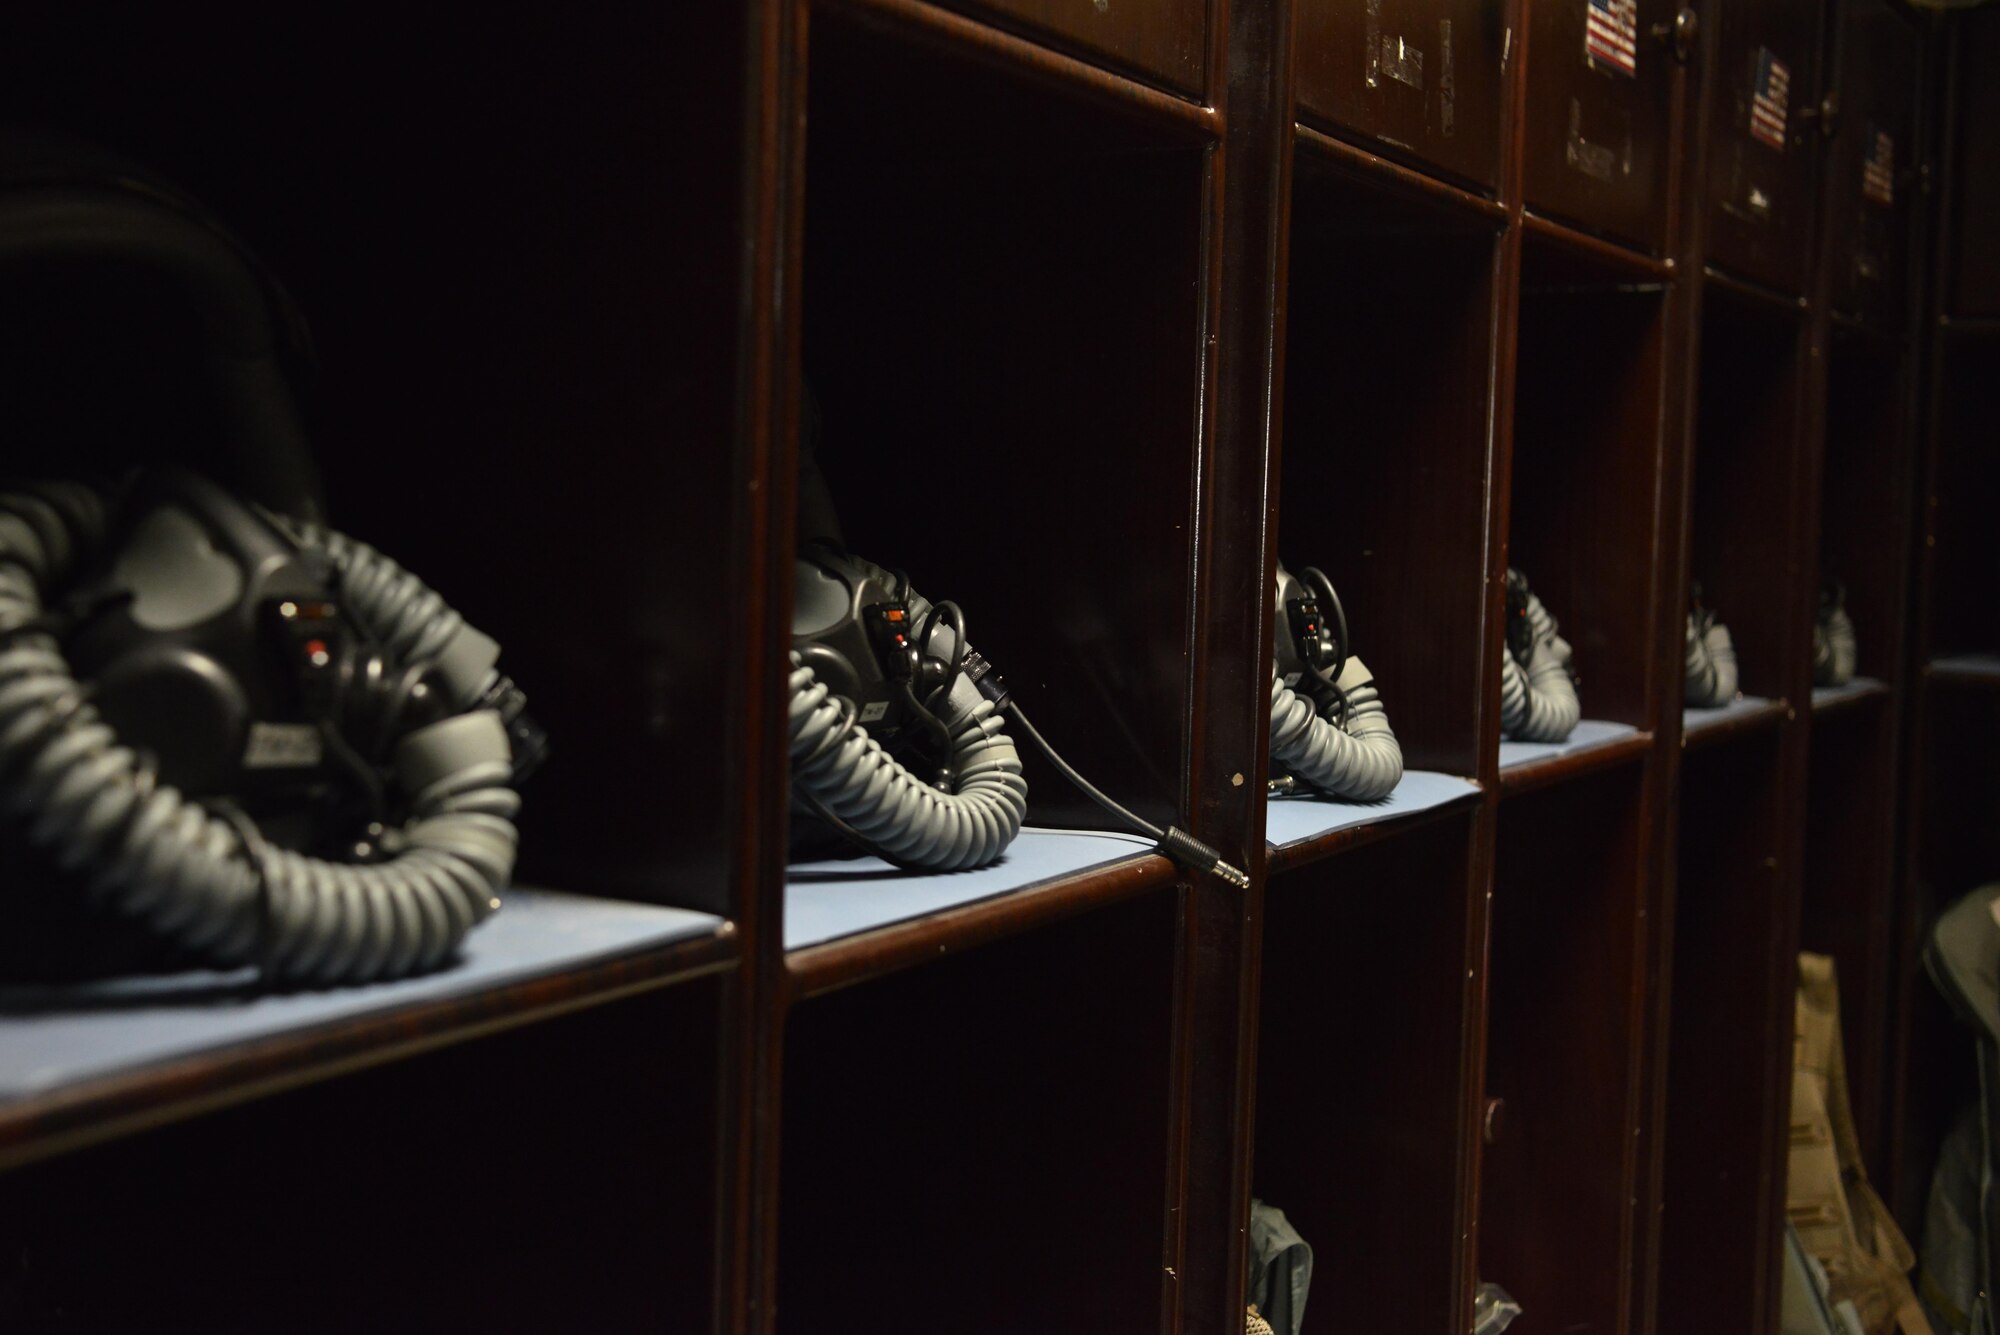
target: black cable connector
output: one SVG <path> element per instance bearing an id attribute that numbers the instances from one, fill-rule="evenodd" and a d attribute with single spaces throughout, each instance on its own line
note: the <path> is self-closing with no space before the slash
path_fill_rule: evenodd
<path id="1" fill-rule="evenodd" d="M 1009 707 L 1010 693 L 1003 680 L 990 663 L 977 650 L 967 650 L 962 665 L 963 675 L 976 686 L 984 698 L 993 704 L 997 710 L 1004 711 Z"/>
<path id="2" fill-rule="evenodd" d="M 1241 889 L 1248 889 L 1250 882 L 1247 874 L 1222 860 L 1219 852 L 1171 824 L 1159 833 L 1159 850 L 1181 865 L 1212 874 L 1229 884 Z"/>
<path id="3" fill-rule="evenodd" d="M 966 674 L 977 682 L 982 692 L 1013 718 L 1030 740 L 1072 785 L 1126 826 L 1156 841 L 1157 850 L 1177 863 L 1200 872 L 1208 872 L 1239 889 L 1249 888 L 1249 875 L 1223 860 L 1219 852 L 1173 825 L 1163 829 L 1131 812 L 1095 787 L 1061 757 L 1025 716 L 1017 702 L 1012 702 L 998 676 L 982 658 L 977 677 L 969 660 Z"/>

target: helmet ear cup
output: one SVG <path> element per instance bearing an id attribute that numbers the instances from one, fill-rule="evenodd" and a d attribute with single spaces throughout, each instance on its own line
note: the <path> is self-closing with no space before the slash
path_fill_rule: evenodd
<path id="1" fill-rule="evenodd" d="M 1525 575 L 1511 566 L 1507 569 L 1505 602 L 1507 647 L 1518 665 L 1526 668 L 1532 653 L 1534 630 L 1528 615 L 1528 607 L 1531 591 Z"/>
<path id="2" fill-rule="evenodd" d="M 1330 690 L 1339 677 L 1349 653 L 1347 623 L 1342 606 L 1329 578 L 1316 567 L 1304 567 L 1296 576 L 1279 564 L 1275 579 L 1276 657 L 1280 675 L 1295 680 L 1309 677 Z"/>
<path id="3" fill-rule="evenodd" d="M 1349 630 L 1343 606 L 1329 578 L 1317 567 L 1302 568 L 1300 579 L 1315 593 L 1323 615 L 1322 632 L 1311 661 L 1316 674 L 1329 685 L 1334 684 L 1340 676 L 1350 652 Z"/>

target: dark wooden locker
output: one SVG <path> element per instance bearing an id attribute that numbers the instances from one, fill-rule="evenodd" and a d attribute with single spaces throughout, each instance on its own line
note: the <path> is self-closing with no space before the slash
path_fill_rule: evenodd
<path id="1" fill-rule="evenodd" d="M 1530 7 L 1524 155 L 1525 197 L 1529 207 L 1657 252 L 1664 243 L 1675 54 L 1670 41 L 1676 9 L 1664 0 L 1559 0 Z"/>
<path id="2" fill-rule="evenodd" d="M 1881 328 L 1898 328 L 1903 322 L 1909 209 L 1914 192 L 1910 179 L 1915 157 L 1916 101 L 1922 53 L 1920 37 L 1905 18 L 1881 0 L 1857 0 L 1844 7 L 1835 140 L 1831 150 L 1827 216 L 1830 261 L 1829 294 L 1835 310 Z"/>
<path id="3" fill-rule="evenodd" d="M 2000 249 L 1989 242 L 2000 230 L 2000 73 L 2000 11 L 1966 14 L 1959 22 L 1956 88 L 1959 110 L 1956 118 L 1957 160 L 1954 169 L 1956 203 L 1954 226 L 1957 239 L 1954 281 L 1948 299 L 1952 316 L 2000 316 Z"/>
<path id="4" fill-rule="evenodd" d="M 1720 24 L 1715 49 L 1707 159 L 1708 259 L 1719 267 L 1794 295 L 1803 292 L 1808 268 L 1812 184 L 1819 129 L 1817 86 L 1818 5 L 1809 0 L 1785 0 L 1754 6 L 1718 5 L 1714 20 Z"/>
<path id="5" fill-rule="evenodd" d="M 1497 183 L 1508 32 L 1506 6 L 1496 0 L 1300 0 L 1295 16 L 1298 99 L 1306 117 L 1371 138 L 1393 155 L 1414 157 L 1490 190 Z"/>
<path id="6" fill-rule="evenodd" d="M 1193 95 L 1202 89 L 1208 38 L 1205 0 L 1021 0 L 945 0 L 945 6 L 1009 28 L 1018 28 L 1140 73 L 1148 80 Z"/>

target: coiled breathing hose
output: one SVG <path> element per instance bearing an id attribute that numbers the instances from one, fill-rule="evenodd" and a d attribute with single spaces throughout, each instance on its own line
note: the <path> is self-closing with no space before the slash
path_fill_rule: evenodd
<path id="1" fill-rule="evenodd" d="M 330 862 L 267 844 L 246 816 L 209 810 L 158 779 L 153 767 L 120 740 L 91 703 L 54 634 L 41 623 L 48 596 L 103 539 L 107 506 L 88 488 L 64 484 L 0 496 L 0 803 L 34 843 L 82 881 L 91 895 L 217 967 L 257 965 L 268 978 L 325 984 L 381 979 L 433 968 L 448 959 L 468 931 L 498 907 L 497 893 L 512 873 L 517 843 L 508 735 L 497 710 L 472 707 L 495 681 L 496 648 L 420 582 L 371 548 L 326 530 L 272 517 L 303 548 L 322 553 L 340 575 L 346 603 L 360 627 L 405 664 L 430 656 L 461 713 L 415 730 L 396 744 L 392 771 L 411 815 L 401 829 L 383 837 L 388 860 L 359 865 Z"/>
<path id="2" fill-rule="evenodd" d="M 790 752 L 794 784 L 894 863 L 921 870 L 969 870 L 994 862 L 1017 835 L 1026 813 L 1027 787 L 1018 754 L 994 708 L 970 681 L 960 677 L 948 696 L 951 768 L 956 780 L 950 792 L 923 781 L 886 752 L 853 718 L 852 704 L 833 696 L 795 651 L 790 655 Z"/>
<path id="3" fill-rule="evenodd" d="M 1557 623 L 1532 591 L 1526 596 L 1526 615 L 1532 639 L 1528 662 L 1524 668 L 1510 651 L 1502 654 L 1501 728 L 1505 737 L 1523 741 L 1558 742 L 1567 738 L 1581 719 L 1580 699 L 1570 671 L 1571 649 L 1557 634 Z"/>
<path id="4" fill-rule="evenodd" d="M 1403 773 L 1403 755 L 1371 676 L 1358 658 L 1348 657 L 1336 685 L 1346 704 L 1338 721 L 1321 717 L 1311 700 L 1288 687 L 1277 673 L 1272 674 L 1270 746 L 1272 759 L 1303 782 L 1324 793 L 1356 801 L 1375 801 L 1387 796 L 1398 785 Z"/>
<path id="5" fill-rule="evenodd" d="M 998 706 L 984 697 L 963 667 L 974 655 L 964 639 L 962 612 L 947 617 L 912 589 L 906 589 L 911 624 L 933 628 L 923 636 L 925 653 L 933 643 L 952 666 L 938 711 L 948 742 L 949 790 L 925 781 L 894 758 L 856 720 L 853 702 L 834 695 L 795 651 L 790 656 L 789 750 L 795 790 L 810 808 L 891 864 L 917 871 L 971 870 L 995 862 L 1018 834 L 1026 812 L 1027 786 L 1017 749 L 1005 732 Z M 857 568 L 887 577 L 888 571 L 850 555 L 846 559 Z"/>
<path id="6" fill-rule="evenodd" d="M 1844 591 L 1836 584 L 1823 595 L 1813 639 L 1814 684 L 1825 686 L 1843 685 L 1852 680 L 1858 668 L 1858 647 L 1854 625 L 1844 605 Z"/>
<path id="7" fill-rule="evenodd" d="M 1739 682 L 1737 658 L 1727 626 L 1714 620 L 1713 613 L 1704 612 L 1699 616 L 1691 612 L 1686 621 L 1684 688 L 1685 701 L 1690 706 L 1712 708 L 1727 704 L 1737 696 Z"/>

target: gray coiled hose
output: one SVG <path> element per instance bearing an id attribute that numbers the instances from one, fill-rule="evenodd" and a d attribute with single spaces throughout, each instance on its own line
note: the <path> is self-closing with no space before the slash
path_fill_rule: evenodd
<path id="1" fill-rule="evenodd" d="M 1844 606 L 1844 600 L 1837 600 L 1824 607 L 1815 626 L 1813 642 L 1815 684 L 1822 686 L 1844 685 L 1854 678 L 1858 664 L 1858 647 L 1854 625 Z"/>
<path id="2" fill-rule="evenodd" d="M 1018 753 L 994 706 L 965 674 L 958 675 L 945 702 L 954 788 L 949 793 L 913 775 L 852 720 L 852 703 L 834 696 L 795 652 L 790 655 L 790 753 L 793 784 L 897 864 L 928 871 L 970 870 L 995 862 L 1019 832 L 1027 807 L 1027 786 Z M 912 625 L 927 622 L 933 605 L 911 590 L 907 597 Z M 949 660 L 959 654 L 958 636 L 949 626 L 938 628 L 938 652 Z"/>
<path id="3" fill-rule="evenodd" d="M 1736 697 L 1739 683 L 1737 658 L 1728 628 L 1708 614 L 1699 619 L 1691 613 L 1686 622 L 1684 688 L 1685 703 L 1693 707 L 1712 708 L 1726 705 Z"/>
<path id="4" fill-rule="evenodd" d="M 1272 678 L 1270 738 L 1271 757 L 1286 770 L 1319 792 L 1356 801 L 1375 801 L 1387 796 L 1399 783 L 1404 770 L 1401 750 L 1371 677 L 1359 658 L 1349 657 L 1336 684 L 1345 697 L 1347 707 L 1340 723 L 1320 717 L 1312 701 L 1289 688 L 1276 672 Z"/>
<path id="5" fill-rule="evenodd" d="M 0 802 L 34 842 L 85 883 L 90 894 L 218 967 L 257 964 L 270 978 L 319 983 L 377 980 L 435 967 L 449 957 L 469 930 L 498 907 L 496 892 L 512 874 L 517 844 L 508 736 L 496 711 L 481 708 L 420 728 L 398 743 L 392 769 L 412 814 L 403 828 L 384 837 L 391 859 L 370 865 L 337 864 L 267 845 L 247 819 L 219 816 L 162 783 L 92 707 L 53 635 L 38 628 L 47 590 L 59 584 L 104 531 L 104 502 L 84 487 L 64 486 L 0 499 Z M 371 548 L 324 530 L 284 521 L 301 547 L 321 551 L 338 570 L 355 622 L 397 655 L 434 653 L 457 706 L 467 707 L 490 680 L 498 646 L 472 629 L 421 583 Z"/>
<path id="6" fill-rule="evenodd" d="M 1570 674 L 1571 648 L 1557 633 L 1557 624 L 1536 595 L 1528 594 L 1526 612 L 1533 636 L 1529 662 L 1524 670 L 1510 651 L 1502 654 L 1501 724 L 1504 737 L 1525 741 L 1558 742 L 1567 738 L 1581 719 L 1581 708 L 1576 686 Z"/>

